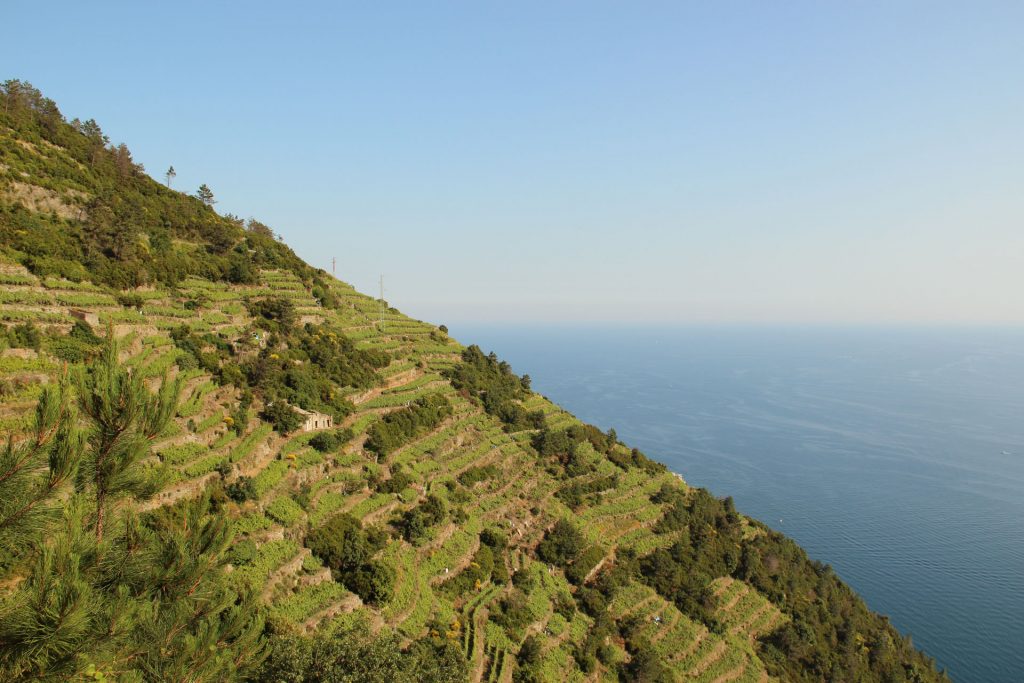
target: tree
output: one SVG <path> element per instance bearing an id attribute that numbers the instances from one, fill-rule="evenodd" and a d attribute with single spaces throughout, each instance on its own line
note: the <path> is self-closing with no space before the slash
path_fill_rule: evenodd
<path id="1" fill-rule="evenodd" d="M 247 225 L 248 232 L 263 236 L 270 239 L 274 239 L 275 235 L 272 229 L 265 224 L 253 218 L 249 218 Z"/>
<path id="2" fill-rule="evenodd" d="M 166 182 L 167 187 L 170 188 L 172 181 L 177 174 L 172 164 L 168 169 L 165 174 Z"/>
<path id="3" fill-rule="evenodd" d="M 78 382 L 79 405 L 83 413 L 91 422 L 87 448 L 83 455 L 78 477 L 80 490 L 88 490 L 95 504 L 95 534 L 98 542 L 103 540 L 105 522 L 109 506 L 127 495 L 142 500 L 153 496 L 163 485 L 163 471 L 150 469 L 143 463 L 151 451 L 151 442 L 166 426 L 174 415 L 180 391 L 180 381 L 163 381 L 155 394 L 149 391 L 141 374 L 132 372 L 119 362 L 117 346 L 112 329 L 108 328 L 107 341 L 100 358 L 89 370 L 80 374 Z"/>
<path id="4" fill-rule="evenodd" d="M 56 385 L 48 387 L 43 391 L 36 408 L 34 426 L 27 438 L 19 442 L 9 439 L 0 455 L 0 571 L 7 569 L 29 548 L 36 534 L 47 532 L 60 517 L 57 494 L 73 477 L 76 460 L 82 446 L 82 434 L 75 428 L 76 417 L 72 406 L 67 399 L 66 382 L 62 381 Z"/>
<path id="5" fill-rule="evenodd" d="M 335 579 L 342 583 L 366 602 L 379 603 L 386 601 L 390 596 L 395 578 L 394 572 L 388 567 L 371 559 L 384 543 L 384 535 L 374 530 L 363 530 L 360 520 L 347 514 L 337 514 L 308 535 L 306 541 L 307 547 L 330 568 Z"/>
<path id="6" fill-rule="evenodd" d="M 211 206 L 216 203 L 212 190 L 204 182 L 197 191 L 196 196 L 207 206 L 213 207 Z"/>
<path id="7" fill-rule="evenodd" d="M 580 554 L 586 541 L 580 531 L 570 522 L 564 518 L 557 521 L 551 530 L 549 530 L 537 549 L 538 557 L 545 562 L 561 566 L 566 566 Z"/>
<path id="8" fill-rule="evenodd" d="M 35 429 L 21 441 L 12 440 L 0 458 L 0 580 L 9 587 L 0 597 L 0 681 L 126 680 L 152 682 L 233 680 L 264 658 L 263 623 L 254 596 L 234 592 L 224 571 L 232 538 L 229 519 L 212 511 L 208 495 L 144 514 L 112 505 L 121 496 L 132 496 L 144 479 L 138 470 L 141 457 L 152 455 L 147 443 L 176 408 L 177 386 L 166 382 L 156 394 L 117 364 L 116 345 L 109 334 L 105 351 L 93 371 L 78 378 L 85 433 L 80 435 L 74 413 L 61 384 L 44 392 L 37 411 Z M 73 461 L 81 460 L 76 490 L 63 485 L 72 479 Z M 18 554 L 6 552 L 13 543 Z"/>

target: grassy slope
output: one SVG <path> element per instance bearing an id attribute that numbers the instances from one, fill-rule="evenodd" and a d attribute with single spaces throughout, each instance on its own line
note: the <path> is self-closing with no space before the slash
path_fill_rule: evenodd
<path id="1" fill-rule="evenodd" d="M 190 276 L 175 291 L 159 286 L 136 291 L 146 299 L 142 312 L 117 305 L 111 291 L 82 282 L 35 277 L 8 255 L 0 264 L 0 322 L 9 325 L 27 320 L 52 331 L 71 327 L 70 307 L 88 308 L 123 339 L 124 361 L 156 377 L 167 368 L 174 374 L 177 353 L 168 331 L 183 324 L 233 340 L 252 323 L 241 301 L 247 296 L 276 295 L 292 299 L 302 316 L 334 323 L 362 348 L 387 350 L 394 358 L 376 389 L 349 392 L 357 411 L 344 422 L 356 433 L 337 455 L 322 456 L 307 446 L 308 433 L 281 437 L 255 418 L 244 435 L 236 438 L 223 422 L 237 400 L 237 389 L 219 386 L 200 370 L 186 373 L 180 415 L 155 448 L 176 472 L 176 480 L 152 504 L 161 505 L 195 493 L 217 477 L 216 465 L 230 463 L 229 482 L 242 475 L 254 478 L 260 500 L 230 506 L 239 536 L 253 539 L 259 546 L 257 559 L 242 570 L 262 586 L 262 595 L 275 616 L 308 631 L 354 610 L 370 612 L 374 624 L 391 626 L 411 640 L 422 634 L 430 622 L 459 623 L 458 632 L 476 680 L 511 681 L 515 655 L 524 634 L 543 635 L 542 671 L 549 680 L 599 680 L 613 675 L 602 667 L 588 676 L 580 671 L 571 653 L 585 641 L 592 620 L 579 611 L 569 621 L 555 611 L 552 597 L 573 590 L 561 571 L 538 562 L 533 551 L 548 527 L 561 517 L 575 518 L 587 538 L 609 548 L 608 563 L 626 547 L 644 554 L 675 540 L 651 530 L 664 511 L 648 497 L 666 483 L 685 488 L 685 482 L 668 472 L 654 477 L 635 468 L 624 475 L 619 486 L 585 507 L 571 512 L 553 495 L 560 482 L 539 467 L 527 433 L 506 434 L 498 421 L 455 392 L 440 373 L 457 362 L 461 346 L 438 332 L 436 327 L 388 310 L 385 333 L 378 328 L 379 303 L 340 281 L 328 279 L 341 304 L 336 310 L 322 309 L 293 270 L 261 270 L 257 284 L 233 285 Z M 787 620 L 785 605 L 773 605 L 749 585 L 724 576 L 713 583 L 722 634 L 688 618 L 646 586 L 635 582 L 617 595 L 608 611 L 619 622 L 640 617 L 644 633 L 681 681 L 769 681 L 752 641 Z M 393 599 L 377 609 L 366 606 L 331 578 L 301 545 L 307 530 L 338 511 L 348 511 L 369 524 L 381 523 L 433 493 L 446 496 L 444 485 L 470 466 L 493 464 L 501 474 L 474 485 L 466 524 L 442 524 L 418 547 L 395 539 L 379 555 L 398 576 Z M 414 485 L 394 495 L 371 492 L 364 471 L 375 459 L 362 448 L 367 428 L 382 415 L 427 392 L 443 392 L 455 407 L 454 415 L 437 428 L 388 456 L 378 467 L 385 472 L 400 463 L 416 478 Z M 537 573 L 529 604 L 532 621 L 524 633 L 511 635 L 486 617 L 512 585 L 483 584 L 452 599 L 441 585 L 468 565 L 479 546 L 478 533 L 488 524 L 502 526 L 510 536 L 509 569 Z M 20 160 L 36 155 L 33 173 L 0 186 L 0 203 L 20 203 L 27 211 L 46 212 L 51 222 L 69 220 L 88 199 L 88 184 L 43 182 L 46 167 L 74 168 L 77 164 L 58 147 L 38 142 L 17 144 Z M 17 380 L 18 390 L 8 393 L 0 407 L 0 433 L 18 429 L 31 409 L 38 386 L 61 369 L 46 353 L 0 355 L 0 381 Z M 526 401 L 529 410 L 543 410 L 552 425 L 571 425 L 576 418 L 537 394 Z M 202 292 L 210 300 L 199 316 L 183 307 L 183 302 Z M 611 462 L 594 456 L 595 476 L 620 472 Z M 627 657 L 620 640 L 611 641 L 620 660 Z M 305 508 L 291 497 L 305 487 Z"/>

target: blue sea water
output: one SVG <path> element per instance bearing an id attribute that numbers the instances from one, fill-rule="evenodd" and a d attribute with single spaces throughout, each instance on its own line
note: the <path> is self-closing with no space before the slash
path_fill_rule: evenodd
<path id="1" fill-rule="evenodd" d="M 517 372 L 530 374 L 536 389 L 589 423 L 615 428 L 620 438 L 717 495 L 732 495 L 739 509 L 796 539 L 812 557 L 828 563 L 877 611 L 886 615 L 961 683 L 1018 683 L 1024 680 L 1024 330 L 919 328 L 790 328 L 738 327 L 704 328 L 500 327 L 453 324 L 452 334 L 465 344 L 475 343 L 509 361 Z"/>

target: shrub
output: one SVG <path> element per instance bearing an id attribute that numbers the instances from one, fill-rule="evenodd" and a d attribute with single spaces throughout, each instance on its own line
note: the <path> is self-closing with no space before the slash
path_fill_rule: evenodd
<path id="1" fill-rule="evenodd" d="M 264 420 L 272 424 L 275 430 L 284 435 L 292 432 L 299 428 L 303 423 L 303 417 L 289 405 L 282 401 L 276 401 L 265 407 L 260 416 Z"/>
<path id="2" fill-rule="evenodd" d="M 226 493 L 231 499 L 239 503 L 243 503 L 247 500 L 254 500 L 258 497 L 254 488 L 252 478 L 245 476 L 241 476 L 235 481 L 228 484 L 225 488 Z"/>
<path id="3" fill-rule="evenodd" d="M 564 567 L 577 557 L 584 547 L 585 539 L 580 531 L 566 519 L 559 519 L 537 547 L 537 555 L 544 562 Z"/>
<path id="4" fill-rule="evenodd" d="M 379 481 L 376 486 L 376 490 L 381 493 L 399 493 L 406 489 L 414 481 L 413 477 L 403 470 L 396 470 L 389 479 Z"/>
<path id="5" fill-rule="evenodd" d="M 437 426 L 447 417 L 452 414 L 452 406 L 445 397 L 439 394 L 434 394 L 417 399 L 411 406 L 388 414 L 369 428 L 366 448 L 382 456 L 386 456 L 416 436 Z"/>
<path id="6" fill-rule="evenodd" d="M 417 543 L 422 540 L 428 529 L 444 520 L 446 515 L 446 507 L 443 500 L 432 494 L 418 506 L 403 513 L 394 523 L 406 540 L 412 543 Z"/>
<path id="7" fill-rule="evenodd" d="M 363 529 L 360 521 L 349 514 L 337 514 L 307 535 L 306 546 L 331 570 L 335 578 L 367 602 L 379 603 L 384 601 L 390 596 L 395 576 L 388 567 L 375 562 L 371 558 L 384 544 L 386 536 L 378 532 Z"/>
<path id="8" fill-rule="evenodd" d="M 597 545 L 593 545 L 588 548 L 573 561 L 566 569 L 566 578 L 572 583 L 577 585 L 582 584 L 588 573 L 602 561 L 606 554 L 605 549 Z"/>
<path id="9" fill-rule="evenodd" d="M 336 451 L 343 445 L 352 439 L 353 435 L 351 429 L 337 429 L 335 430 L 320 432 L 310 439 L 309 445 L 320 453 L 327 453 Z"/>

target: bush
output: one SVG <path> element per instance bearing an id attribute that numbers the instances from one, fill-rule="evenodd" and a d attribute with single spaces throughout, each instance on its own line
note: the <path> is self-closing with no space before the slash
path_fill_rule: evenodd
<path id="1" fill-rule="evenodd" d="M 358 519 L 348 514 L 337 514 L 307 535 L 306 546 L 331 570 L 335 578 L 365 601 L 376 603 L 385 601 L 390 595 L 395 577 L 388 568 L 371 560 L 372 556 L 383 547 L 387 536 L 378 532 L 365 530 Z"/>
<path id="2" fill-rule="evenodd" d="M 351 430 L 347 428 L 321 432 L 310 439 L 309 445 L 320 453 L 327 453 L 336 451 L 343 445 L 353 438 L 353 434 Z"/>
<path id="3" fill-rule="evenodd" d="M 369 429 L 366 448 L 382 456 L 387 455 L 420 434 L 436 427 L 446 418 L 452 414 L 452 406 L 442 394 L 433 394 L 418 399 L 410 406 L 386 415 Z"/>
<path id="4" fill-rule="evenodd" d="M 32 349 L 38 351 L 42 343 L 42 335 L 32 322 L 27 322 L 8 328 L 0 326 L 0 342 L 6 342 L 6 345 L 13 348 L 23 348 Z M 0 348 L 4 345 L 0 343 Z"/>
<path id="5" fill-rule="evenodd" d="M 475 484 L 482 481 L 493 478 L 499 474 L 499 470 L 496 466 L 488 464 L 484 466 L 474 466 L 467 469 L 458 476 L 458 481 L 463 485 L 467 487 L 471 487 Z"/>
<path id="6" fill-rule="evenodd" d="M 254 500 L 258 497 L 254 488 L 252 479 L 246 476 L 242 476 L 224 488 L 229 498 L 241 504 L 247 500 Z"/>
<path id="7" fill-rule="evenodd" d="M 300 427 L 304 421 L 303 416 L 285 402 L 277 401 L 266 406 L 260 415 L 261 418 L 273 425 L 274 429 L 281 434 L 285 435 L 294 431 Z"/>
<path id="8" fill-rule="evenodd" d="M 145 304 L 145 300 L 140 295 L 131 293 L 121 293 L 116 296 L 117 303 L 123 307 L 133 309 L 141 309 Z"/>
<path id="9" fill-rule="evenodd" d="M 529 413 L 517 402 L 530 393 L 529 377 L 521 378 L 514 374 L 508 364 L 499 360 L 495 354 L 485 355 L 478 346 L 473 345 L 463 351 L 461 362 L 444 373 L 454 387 L 481 404 L 486 412 L 496 416 L 506 424 L 509 431 L 541 428 L 544 418 L 541 412 Z"/>
<path id="10" fill-rule="evenodd" d="M 403 470 L 396 470 L 389 479 L 379 481 L 376 486 L 377 493 L 400 493 L 414 482 L 413 477 Z"/>
<path id="11" fill-rule="evenodd" d="M 581 552 L 585 544 L 585 539 L 580 531 L 566 519 L 559 519 L 553 528 L 546 533 L 544 538 L 538 546 L 537 551 L 538 557 L 546 563 L 564 567 L 574 560 Z"/>
<path id="12" fill-rule="evenodd" d="M 593 545 L 588 548 L 566 568 L 566 578 L 572 583 L 578 585 L 582 584 L 589 572 L 601 562 L 606 555 L 605 549 L 597 545 Z"/>
<path id="13" fill-rule="evenodd" d="M 420 505 L 405 512 L 394 523 L 405 540 L 415 544 L 422 540 L 429 528 L 443 521 L 446 515 L 446 507 L 443 500 L 432 494 Z"/>

